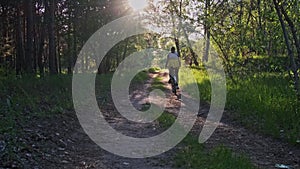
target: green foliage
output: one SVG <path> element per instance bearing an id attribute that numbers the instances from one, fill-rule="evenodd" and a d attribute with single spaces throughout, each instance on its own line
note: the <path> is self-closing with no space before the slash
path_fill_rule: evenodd
<path id="1" fill-rule="evenodd" d="M 232 58 L 231 63 L 231 72 L 239 78 L 245 75 L 250 75 L 257 74 L 257 72 L 265 73 L 266 72 L 272 72 L 281 73 L 286 71 L 288 66 L 288 58 L 286 57 L 279 57 L 263 56 L 259 56 L 255 55 L 250 57 L 245 58 L 241 57 Z"/>

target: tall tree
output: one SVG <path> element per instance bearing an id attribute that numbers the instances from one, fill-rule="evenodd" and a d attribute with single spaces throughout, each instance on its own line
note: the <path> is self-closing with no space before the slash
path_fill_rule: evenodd
<path id="1" fill-rule="evenodd" d="M 280 6 L 281 13 L 282 13 L 284 17 L 288 24 L 292 34 L 292 38 L 293 38 L 296 50 L 298 54 L 298 59 L 300 59 L 300 42 L 298 38 L 296 27 L 294 23 L 290 17 L 287 12 L 284 8 L 284 4 L 286 3 L 282 2 Z"/>
<path id="2" fill-rule="evenodd" d="M 204 29 L 205 41 L 205 45 L 204 45 L 205 47 L 203 57 L 203 61 L 206 62 L 208 61 L 210 46 L 210 39 L 211 35 L 210 26 L 210 0 L 205 0 L 205 8 L 204 12 L 205 10 L 204 17 Z"/>
<path id="3" fill-rule="evenodd" d="M 47 15 L 48 14 L 44 13 L 45 14 L 41 16 L 40 21 L 39 37 L 39 41 L 37 55 L 37 63 L 39 68 L 39 72 L 41 76 L 44 76 L 45 68 L 44 61 L 45 59 L 43 54 L 44 52 L 45 40 L 46 36 L 47 24 L 45 21 L 45 15 Z M 44 11 L 47 12 L 49 11 L 47 10 Z"/>
<path id="4" fill-rule="evenodd" d="M 48 16 L 48 27 L 49 45 L 49 66 L 50 74 L 57 74 L 58 72 L 56 65 L 56 54 L 55 37 L 55 4 L 56 6 L 55 0 L 49 0 L 48 9 L 49 7 L 49 12 L 47 12 Z"/>
<path id="5" fill-rule="evenodd" d="M 29 73 L 33 73 L 33 49 L 34 41 L 33 43 L 34 38 L 33 21 L 33 1 L 31 0 L 24 0 L 25 11 L 26 15 L 26 47 L 25 52 L 26 72 Z"/>
<path id="6" fill-rule="evenodd" d="M 285 41 L 289 57 L 290 57 L 290 61 L 291 67 L 293 73 L 295 86 L 295 89 L 299 98 L 300 98 L 300 93 L 299 88 L 300 90 L 299 81 L 298 68 L 296 63 L 295 60 L 293 51 L 290 43 L 289 40 L 288 34 L 285 23 L 284 22 L 282 14 L 280 10 L 280 8 L 278 0 L 273 0 L 274 5 L 282 28 L 283 34 Z"/>
<path id="7" fill-rule="evenodd" d="M 23 42 L 22 29 L 21 24 L 22 26 L 21 11 L 21 4 L 17 4 L 17 10 L 16 23 L 15 28 L 16 40 L 15 38 L 16 44 L 16 74 L 19 75 L 21 74 L 23 59 L 24 61 L 24 46 Z"/>

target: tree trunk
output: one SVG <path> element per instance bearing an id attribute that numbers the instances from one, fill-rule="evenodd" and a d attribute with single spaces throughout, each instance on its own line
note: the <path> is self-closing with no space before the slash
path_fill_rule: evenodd
<path id="1" fill-rule="evenodd" d="M 38 32 L 38 27 L 37 14 L 36 16 L 37 9 L 34 8 L 33 11 L 33 24 L 34 22 L 33 27 L 33 69 L 35 74 L 37 71 L 37 46 L 38 34 L 37 36 Z"/>
<path id="2" fill-rule="evenodd" d="M 294 77 L 295 88 L 298 98 L 300 98 L 299 87 L 299 80 L 298 69 L 295 60 L 294 56 L 289 40 L 288 34 L 286 29 L 285 24 L 283 20 L 279 5 L 277 1 L 278 0 L 273 0 L 277 14 L 279 18 L 280 23 L 282 28 L 285 41 L 289 57 L 290 57 L 290 61 L 291 67 Z"/>
<path id="3" fill-rule="evenodd" d="M 54 0 L 50 0 L 49 6 L 49 10 L 48 14 L 49 14 L 48 20 L 48 25 L 49 43 L 49 66 L 50 74 L 57 74 L 56 60 L 55 55 L 56 50 L 55 49 L 55 15 L 55 4 Z"/>
<path id="4" fill-rule="evenodd" d="M 179 11 L 177 8 L 174 1 L 170 0 L 170 4 L 172 5 L 173 10 L 171 10 L 171 14 L 177 16 L 179 20 L 179 24 L 177 32 L 177 35 L 176 32 L 176 21 L 174 17 L 172 17 L 173 31 L 174 29 L 173 35 L 174 33 L 174 40 L 177 51 L 178 57 L 181 57 L 180 47 L 179 36 L 180 38 L 180 33 L 182 26 L 182 19 L 181 21 L 182 13 L 182 0 L 180 0 L 179 7 Z"/>
<path id="5" fill-rule="evenodd" d="M 258 16 L 258 22 L 259 28 L 262 32 L 262 20 L 261 5 L 261 0 L 257 0 L 257 4 Z"/>
<path id="6" fill-rule="evenodd" d="M 70 22 L 69 25 L 70 30 L 69 30 L 70 32 L 68 34 L 68 69 L 67 67 L 68 74 L 72 74 L 72 72 L 74 65 L 74 61 L 73 61 L 75 56 L 76 56 L 77 51 L 76 48 L 76 30 L 74 22 Z M 73 28 L 73 33 L 72 31 Z"/>
<path id="7" fill-rule="evenodd" d="M 178 56 L 179 57 L 181 57 L 180 47 L 180 43 L 178 38 L 175 38 L 175 44 Z"/>
<path id="8" fill-rule="evenodd" d="M 57 69 L 59 74 L 63 73 L 62 72 L 61 61 L 61 56 L 60 49 L 61 51 L 60 44 L 60 36 L 59 31 L 60 30 L 56 29 L 56 40 L 57 38 L 56 42 L 57 46 L 56 44 L 56 51 L 57 49 L 55 60 L 55 65 Z"/>
<path id="9" fill-rule="evenodd" d="M 186 30 L 183 28 L 183 32 L 188 45 L 189 50 L 191 54 L 192 58 L 193 61 L 196 66 L 199 66 L 199 62 L 197 61 L 197 57 L 198 58 L 196 54 L 192 48 L 190 41 L 187 34 Z"/>
<path id="10" fill-rule="evenodd" d="M 217 38 L 214 37 L 212 33 L 212 37 L 211 35 L 212 38 L 216 43 L 222 53 L 223 57 L 221 57 L 225 66 L 225 69 L 227 70 L 225 70 L 228 74 L 229 78 L 235 83 L 237 82 L 234 80 L 233 73 L 230 67 L 228 58 L 230 57 L 228 55 L 222 46 L 223 45 L 219 43 L 217 39 Z"/>
<path id="11" fill-rule="evenodd" d="M 68 36 L 68 54 L 67 55 L 68 59 L 67 57 L 68 61 L 67 59 L 68 63 L 67 72 L 68 74 L 72 74 L 72 61 L 71 56 L 72 58 L 71 49 L 71 42 L 72 44 L 71 38 L 71 34 L 69 31 Z M 69 24 L 70 29 L 71 28 L 71 24 Z"/>
<path id="12" fill-rule="evenodd" d="M 124 48 L 123 52 L 124 50 L 122 58 L 124 61 L 127 53 L 127 52 L 129 40 L 129 38 L 127 38 L 125 44 Z"/>
<path id="13" fill-rule="evenodd" d="M 205 51 L 203 57 L 203 62 L 208 62 L 209 55 L 210 45 L 210 30 L 209 29 L 211 28 L 207 28 L 206 36 L 205 43 Z"/>
<path id="14" fill-rule="evenodd" d="M 3 12 L 3 19 L 1 18 L 2 21 L 1 26 L 2 29 L 0 30 L 2 31 L 1 34 L 3 42 L 3 44 L 6 44 L 7 42 L 7 34 L 8 30 L 7 26 L 9 22 L 8 19 L 8 9 L 7 7 L 3 7 L 2 11 L 3 10 L 2 14 Z M 2 51 L 0 51 L 1 52 L 0 55 L 1 53 L 0 60 L 0 64 L 4 64 L 5 63 L 5 59 L 4 55 L 5 51 L 2 49 Z M 2 45 L 1 43 L 1 47 L 0 50 L 2 47 Z"/>
<path id="15" fill-rule="evenodd" d="M 26 70 L 27 73 L 33 73 L 33 44 L 34 46 L 33 39 L 33 4 L 32 0 L 25 0 L 24 3 L 25 3 L 26 19 L 26 50 L 25 54 Z"/>
<path id="16" fill-rule="evenodd" d="M 283 5 L 280 6 L 281 11 L 284 16 L 284 17 L 288 24 L 292 33 L 292 34 L 296 48 L 298 55 L 297 59 L 299 60 L 300 58 L 300 44 L 299 40 L 297 36 L 297 32 L 295 26 L 293 22 L 290 18 L 287 13 L 284 9 Z"/>
<path id="17" fill-rule="evenodd" d="M 44 63 L 43 59 L 44 60 L 43 56 L 45 41 L 46 28 L 46 24 L 47 23 L 43 22 L 41 27 L 40 34 L 40 41 L 38 47 L 37 59 L 38 61 L 39 72 L 41 76 L 44 76 Z"/>
<path id="18" fill-rule="evenodd" d="M 74 58 L 76 58 L 77 54 L 77 30 L 75 29 L 77 29 L 75 25 L 76 25 L 75 20 L 73 23 L 74 34 L 73 32 L 73 48 L 72 52 L 73 50 L 73 55 L 71 59 L 72 59 L 72 66 L 73 68 L 75 63 Z M 75 72 L 77 73 L 78 71 L 76 68 Z"/>
<path id="19" fill-rule="evenodd" d="M 22 65 L 24 57 L 24 49 L 22 33 L 22 29 L 21 22 L 22 22 L 21 17 L 20 10 L 21 12 L 21 6 L 22 5 L 18 4 L 17 14 L 16 31 L 16 75 L 21 75 Z"/>
<path id="20" fill-rule="evenodd" d="M 204 23 L 205 41 L 205 45 L 204 45 L 205 47 L 203 57 L 203 62 L 207 62 L 208 61 L 210 46 L 210 25 L 209 16 L 210 4 L 210 0 L 206 0 L 205 3 L 204 15 L 205 19 Z"/>

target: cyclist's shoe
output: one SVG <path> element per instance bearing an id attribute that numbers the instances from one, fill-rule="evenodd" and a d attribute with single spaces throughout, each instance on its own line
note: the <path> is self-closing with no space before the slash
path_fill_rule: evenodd
<path id="1" fill-rule="evenodd" d="M 175 83 L 176 89 L 179 89 L 178 83 Z"/>
<path id="2" fill-rule="evenodd" d="M 176 89 L 174 89 L 176 88 L 172 89 L 172 91 L 175 95 L 176 93 Z"/>

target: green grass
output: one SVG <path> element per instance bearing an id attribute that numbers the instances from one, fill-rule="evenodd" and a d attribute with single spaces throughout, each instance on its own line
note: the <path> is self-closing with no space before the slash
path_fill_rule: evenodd
<path id="1" fill-rule="evenodd" d="M 273 136 L 277 138 L 282 137 L 292 143 L 296 143 L 296 139 L 300 139 L 300 105 L 292 88 L 287 78 L 283 74 L 272 72 L 274 73 L 259 73 L 249 76 L 236 78 L 237 83 L 235 84 L 229 79 L 227 79 L 227 100 L 226 107 L 234 116 L 238 120 L 247 127 L 253 130 L 261 132 Z M 194 69 L 193 73 L 197 81 L 200 93 L 201 100 L 210 101 L 211 95 L 211 90 L 209 78 L 206 72 L 202 70 Z M 189 86 L 192 82 L 188 79 L 181 83 L 182 86 Z M 180 76 L 188 76 L 188 74 L 183 71 Z"/>
<path id="2" fill-rule="evenodd" d="M 18 123 L 27 123 L 26 119 L 34 116 L 39 117 L 50 116 L 61 113 L 67 110 L 73 110 L 72 91 L 72 75 L 59 75 L 57 76 L 48 76 L 41 78 L 29 76 L 25 76 L 20 79 L 13 77 L 0 77 L 0 118 L 0 133 L 9 132 L 18 128 Z M 112 74 L 104 74 L 106 75 L 97 76 L 95 86 L 96 84 L 96 95 L 100 97 L 103 100 L 107 101 L 109 97 Z M 136 75 L 132 82 L 133 83 L 141 83 L 148 79 L 148 71 L 142 71 Z"/>
<path id="3" fill-rule="evenodd" d="M 148 72 L 149 71 L 145 70 L 140 72 L 133 78 L 132 83 L 138 84 L 145 83 L 143 82 L 149 78 L 148 76 Z"/>
<path id="4" fill-rule="evenodd" d="M 51 76 L 43 78 L 27 77 L 20 79 L 9 78 L 2 81 L 5 85 L 0 85 L 0 90 L 2 91 L 0 97 L 1 101 L 0 103 L 5 112 L 16 112 L 16 115 L 27 114 L 32 114 L 36 115 L 54 113 L 60 113 L 64 109 L 72 109 L 71 88 L 71 76 Z"/>
<path id="5" fill-rule="evenodd" d="M 154 73 L 160 70 L 160 68 L 157 68 L 153 67 L 155 68 L 150 68 L 149 71 L 149 73 Z"/>
<path id="6" fill-rule="evenodd" d="M 235 110 L 240 113 L 235 113 L 238 118 L 249 127 L 256 123 L 255 128 L 265 133 L 278 137 L 283 134 L 287 140 L 294 142 L 300 138 L 300 124 L 299 103 L 296 98 L 296 96 L 289 84 L 287 80 L 275 74 L 265 74 L 267 75 L 252 77 L 241 82 L 237 85 L 232 85 L 229 87 L 228 100 L 228 107 Z M 244 117 L 250 117 L 247 119 Z"/>
<path id="7" fill-rule="evenodd" d="M 151 86 L 150 90 L 158 89 L 163 91 L 167 90 L 166 89 L 164 85 L 165 84 L 161 82 L 163 78 L 164 77 L 160 77 L 158 76 L 154 78 Z"/>
<path id="8" fill-rule="evenodd" d="M 200 97 L 198 96 L 196 96 L 194 91 L 191 90 L 194 88 L 188 87 L 194 83 L 193 78 L 194 78 L 197 84 L 198 84 L 199 92 L 200 96 L 201 100 L 205 100 L 206 101 L 210 100 L 211 96 L 211 93 L 210 80 L 206 72 L 205 71 L 201 71 L 197 69 L 192 69 L 192 72 L 188 71 L 187 69 L 180 69 L 179 78 L 180 79 L 179 84 L 185 91 L 189 93 L 189 95 L 190 95 L 195 98 Z M 191 76 L 191 72 L 193 75 L 193 77 Z"/>
<path id="9" fill-rule="evenodd" d="M 164 112 L 157 120 L 161 127 L 163 128 L 167 128 L 171 127 L 173 123 L 174 123 L 176 119 L 175 116 L 172 115 L 168 113 Z"/>
<path id="10" fill-rule="evenodd" d="M 238 155 L 232 152 L 230 149 L 223 146 L 218 146 L 213 149 L 209 152 L 205 150 L 202 144 L 198 144 L 196 138 L 192 136 L 188 135 L 183 142 L 186 146 L 177 154 L 175 158 L 175 163 L 176 167 L 180 168 L 199 169 L 197 168 L 210 169 L 232 169 L 236 168 L 249 169 L 254 169 L 256 168 L 245 155 Z"/>
<path id="11" fill-rule="evenodd" d="M 2 78 L 0 84 L 0 134 L 5 141 L 6 147 L 2 157 L 6 162 L 16 160 L 18 155 L 15 149 L 24 147 L 23 143 L 19 139 L 23 134 L 23 126 L 27 126 L 32 123 L 33 118 L 34 119 L 49 117 L 59 114 L 61 114 L 68 110 L 72 110 L 73 108 L 71 93 L 71 76 L 64 75 L 60 76 L 50 76 L 42 78 L 25 76 L 19 80 L 13 77 Z"/>
<path id="12" fill-rule="evenodd" d="M 205 150 L 203 144 L 199 144 L 197 138 L 190 134 L 182 141 L 182 148 L 179 150 L 174 159 L 175 161 L 175 165 L 174 167 L 178 168 L 199 169 L 197 168 L 210 169 L 231 169 L 235 168 L 252 169 L 256 169 L 247 157 L 243 155 L 238 155 L 232 152 L 230 149 L 223 146 L 218 146 L 210 151 Z M 162 128 L 169 128 L 173 124 L 176 119 L 173 115 L 167 113 L 163 113 L 157 120 Z"/>

